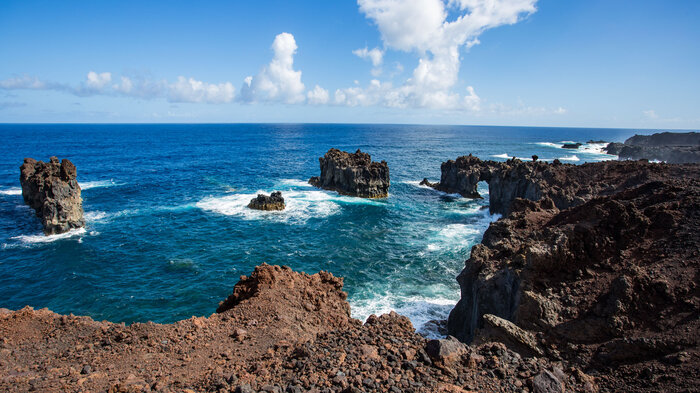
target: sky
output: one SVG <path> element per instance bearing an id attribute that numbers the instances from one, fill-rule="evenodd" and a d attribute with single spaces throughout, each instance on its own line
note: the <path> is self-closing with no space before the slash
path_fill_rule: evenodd
<path id="1" fill-rule="evenodd" d="M 65 1 L 3 0 L 0 4 L 0 122 L 171 123 L 389 123 L 689 129 L 700 129 L 700 0 L 424 0 L 170 1 Z"/>

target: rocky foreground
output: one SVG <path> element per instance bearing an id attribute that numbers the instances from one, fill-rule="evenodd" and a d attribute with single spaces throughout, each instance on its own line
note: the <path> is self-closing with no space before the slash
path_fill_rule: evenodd
<path id="1" fill-rule="evenodd" d="M 489 182 L 491 210 L 505 217 L 489 226 L 481 244 L 474 247 L 464 269 L 458 277 L 462 297 L 449 316 L 448 333 L 467 343 L 498 341 L 526 356 L 541 356 L 583 369 L 599 377 L 602 385 L 612 390 L 653 391 L 697 391 L 700 387 L 700 359 L 698 349 L 700 333 L 700 165 L 669 165 L 644 162 L 611 162 L 577 165 L 550 164 L 512 160 L 505 162 L 482 161 L 475 157 L 467 156 L 443 163 L 441 183 L 433 186 L 443 190 L 476 197 L 476 182 Z"/>
<path id="2" fill-rule="evenodd" d="M 358 149 L 355 153 L 350 153 L 331 148 L 324 156 L 319 158 L 321 173 L 319 177 L 313 177 L 308 181 L 313 186 L 337 192 L 344 195 L 367 198 L 387 198 L 390 184 L 389 169 L 385 161 L 373 162 L 370 155 L 362 152 Z"/>
<path id="3" fill-rule="evenodd" d="M 61 392 L 66 391 L 109 392 L 401 392 L 527 391 L 556 392 L 563 390 L 597 391 L 597 380 L 580 370 L 541 358 L 525 358 L 496 342 L 470 348 L 454 339 L 429 341 L 416 334 L 409 320 L 395 313 L 369 318 L 365 324 L 351 318 L 342 279 L 324 271 L 310 276 L 285 267 L 261 265 L 248 277 L 243 276 L 231 294 L 211 317 L 195 317 L 169 325 L 135 323 L 129 326 L 95 321 L 88 317 L 58 315 L 46 309 L 0 310 L 0 392 Z"/>
<path id="4" fill-rule="evenodd" d="M 20 168 L 20 181 L 24 202 L 34 209 L 42 223 L 45 235 L 64 233 L 72 229 L 83 227 L 85 223 L 83 216 L 81 189 L 76 179 L 77 175 L 76 167 L 67 159 L 60 161 L 55 157 L 51 157 L 49 162 L 37 161 L 31 158 L 26 158 Z"/>

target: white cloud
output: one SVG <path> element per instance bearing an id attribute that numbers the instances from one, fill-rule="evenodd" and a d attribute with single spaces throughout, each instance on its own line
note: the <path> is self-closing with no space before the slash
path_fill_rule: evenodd
<path id="1" fill-rule="evenodd" d="M 47 89 L 48 85 L 44 82 L 40 80 L 36 77 L 31 77 L 28 75 L 21 76 L 15 77 L 10 78 L 0 81 L 0 88 L 8 90 L 30 89 L 34 89 L 39 90 Z"/>
<path id="2" fill-rule="evenodd" d="M 376 24 L 386 47 L 407 52 L 416 52 L 419 56 L 419 62 L 412 75 L 403 85 L 387 92 L 390 97 L 384 101 L 400 107 L 419 107 L 475 111 L 480 109 L 480 100 L 470 85 L 465 96 L 451 91 L 458 81 L 458 75 L 461 63 L 460 52 L 461 48 L 468 48 L 479 43 L 478 36 L 488 29 L 507 24 L 514 24 L 524 16 L 536 11 L 535 4 L 537 0 L 358 0 L 360 10 Z M 454 20 L 448 20 L 449 11 L 459 14 Z"/>
<path id="3" fill-rule="evenodd" d="M 234 86 L 229 82 L 217 84 L 212 84 L 196 80 L 193 78 L 187 78 L 179 76 L 177 82 L 169 85 L 167 95 L 168 101 L 173 102 L 207 103 L 218 104 L 231 102 L 234 97 Z"/>
<path id="4" fill-rule="evenodd" d="M 307 93 L 307 103 L 314 105 L 321 105 L 329 103 L 329 92 L 316 84 L 315 88 Z"/>
<path id="5" fill-rule="evenodd" d="M 110 83 L 112 77 L 110 72 L 97 73 L 91 70 L 87 75 L 87 79 L 86 84 L 87 88 L 95 90 L 99 90 L 103 89 L 106 85 Z"/>
<path id="6" fill-rule="evenodd" d="M 352 52 L 355 55 L 361 58 L 366 60 L 370 60 L 373 66 L 371 73 L 375 76 L 379 76 L 382 72 L 382 67 L 384 52 L 378 48 L 368 49 L 366 46 L 365 48 L 357 49 Z"/>
<path id="7" fill-rule="evenodd" d="M 240 92 L 240 97 L 243 102 L 266 101 L 272 101 L 288 103 L 302 103 L 305 99 L 304 93 L 305 87 L 301 80 L 301 72 L 293 69 L 293 59 L 297 49 L 297 45 L 293 35 L 288 33 L 281 33 L 275 37 L 272 46 L 274 54 L 272 61 L 255 76 L 246 78 Z"/>
<path id="8" fill-rule="evenodd" d="M 654 111 L 656 110 L 649 110 L 643 111 L 644 116 L 648 119 L 653 119 L 651 120 L 658 119 L 658 114 Z"/>

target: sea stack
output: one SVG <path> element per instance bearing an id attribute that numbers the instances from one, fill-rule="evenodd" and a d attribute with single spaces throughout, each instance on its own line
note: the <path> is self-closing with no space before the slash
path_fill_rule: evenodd
<path id="1" fill-rule="evenodd" d="M 320 177 L 313 177 L 308 181 L 311 185 L 328 190 L 332 190 L 344 195 L 366 198 L 387 198 L 390 184 L 389 169 L 386 161 L 372 162 L 369 154 L 362 152 L 358 149 L 355 153 L 350 153 L 331 148 L 324 156 L 319 158 L 321 173 Z"/>
<path id="2" fill-rule="evenodd" d="M 269 196 L 262 194 L 258 194 L 257 197 L 252 199 L 248 205 L 248 208 L 259 210 L 268 211 L 280 211 L 285 209 L 285 202 L 282 196 L 281 192 L 277 191 L 278 192 L 274 192 Z"/>
<path id="3" fill-rule="evenodd" d="M 65 233 L 72 229 L 83 227 L 85 223 L 83 216 L 81 189 L 76 179 L 77 173 L 75 165 L 67 159 L 60 161 L 55 157 L 51 157 L 48 163 L 30 158 L 26 158 L 20 168 L 20 180 L 24 202 L 35 210 L 36 214 L 40 218 L 46 235 Z"/>

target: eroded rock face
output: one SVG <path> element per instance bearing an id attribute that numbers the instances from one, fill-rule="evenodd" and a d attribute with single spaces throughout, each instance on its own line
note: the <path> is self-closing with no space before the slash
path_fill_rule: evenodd
<path id="1" fill-rule="evenodd" d="M 479 162 L 472 158 L 473 167 L 462 167 L 458 179 L 468 179 L 470 175 L 488 180 L 510 181 L 509 174 L 523 172 L 525 182 L 534 186 L 541 198 L 513 199 L 507 216 L 489 226 L 481 244 L 475 246 L 458 279 L 462 297 L 448 318 L 448 333 L 466 342 L 500 341 L 527 357 L 541 350 L 547 358 L 560 358 L 579 366 L 624 368 L 625 379 L 653 380 L 655 372 L 673 376 L 668 380 L 683 381 L 685 377 L 681 367 L 663 367 L 663 373 L 654 364 L 680 362 L 687 367 L 690 359 L 697 359 L 700 322 L 696 317 L 700 311 L 698 278 L 700 271 L 700 165 L 674 165 L 627 161 L 584 164 L 579 166 L 508 162 L 501 165 Z M 667 390 L 685 389 L 673 382 Z"/>
<path id="2" fill-rule="evenodd" d="M 618 155 L 620 159 L 626 160 L 629 159 L 634 160 L 643 159 L 664 161 L 668 163 L 696 163 L 700 162 L 700 133 L 695 132 L 679 133 L 664 132 L 651 135 L 636 135 L 627 139 L 624 143 L 609 143 L 604 150 L 609 154 Z"/>
<path id="3" fill-rule="evenodd" d="M 256 198 L 252 199 L 248 205 L 248 208 L 259 210 L 268 211 L 279 211 L 285 209 L 285 202 L 281 192 L 277 191 L 278 192 L 274 192 L 269 196 L 263 194 L 259 194 Z"/>
<path id="4" fill-rule="evenodd" d="M 362 152 L 358 149 L 355 153 L 350 153 L 331 148 L 324 156 L 319 158 L 321 173 L 320 177 L 313 177 L 308 181 L 311 185 L 321 188 L 334 191 L 344 195 L 368 198 L 387 198 L 390 184 L 389 169 L 386 161 L 372 162 L 369 154 Z"/>
<path id="5" fill-rule="evenodd" d="M 23 198 L 26 204 L 33 208 L 41 221 L 46 235 L 59 234 L 85 225 L 82 206 L 81 189 L 76 179 L 77 173 L 76 168 L 69 160 L 64 159 L 59 163 L 58 158 L 52 156 L 48 163 L 37 161 L 31 158 L 25 158 L 23 164 L 20 168 L 20 180 Z"/>

